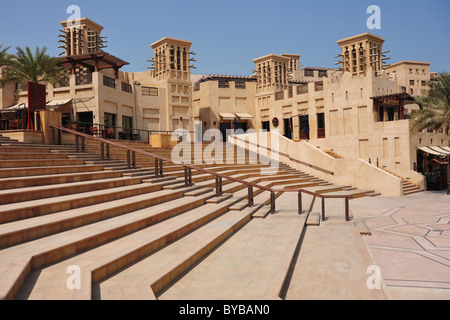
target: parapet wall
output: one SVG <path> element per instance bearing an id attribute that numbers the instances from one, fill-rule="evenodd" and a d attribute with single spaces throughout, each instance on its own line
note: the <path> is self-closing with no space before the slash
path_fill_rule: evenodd
<path id="1" fill-rule="evenodd" d="M 402 180 L 367 162 L 360 159 L 337 159 L 332 157 L 316 147 L 305 141 L 297 142 L 288 139 L 276 132 L 262 132 L 260 133 L 250 133 L 243 135 L 236 135 L 230 136 L 229 142 L 245 148 L 251 151 L 266 155 L 271 158 L 287 164 L 292 167 L 337 185 L 350 185 L 361 190 L 373 190 L 385 196 L 403 196 L 403 187 Z"/>

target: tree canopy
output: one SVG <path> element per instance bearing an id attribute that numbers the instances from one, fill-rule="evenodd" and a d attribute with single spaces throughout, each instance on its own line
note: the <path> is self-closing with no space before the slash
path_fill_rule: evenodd
<path id="1" fill-rule="evenodd" d="M 19 88 L 29 82 L 48 82 L 55 86 L 59 86 L 63 83 L 63 79 L 67 74 L 67 69 L 64 67 L 58 66 L 58 58 L 51 57 L 47 54 L 47 50 L 46 46 L 41 49 L 37 47 L 34 52 L 28 47 L 24 49 L 17 47 L 17 53 L 9 58 L 5 55 L 6 63 L 4 64 L 6 67 L 2 81 L 3 86 L 10 83 L 17 83 Z M 0 54 L 4 51 L 3 49 Z"/>
<path id="2" fill-rule="evenodd" d="M 415 99 L 421 110 L 414 111 L 412 115 L 413 123 L 411 130 L 414 133 L 418 132 L 425 129 L 430 128 L 433 130 L 443 130 L 444 133 L 449 133 L 450 123 L 450 73 L 441 73 L 438 77 L 436 81 L 430 81 L 428 84 L 430 89 L 427 92 L 425 96 L 416 97 Z"/>

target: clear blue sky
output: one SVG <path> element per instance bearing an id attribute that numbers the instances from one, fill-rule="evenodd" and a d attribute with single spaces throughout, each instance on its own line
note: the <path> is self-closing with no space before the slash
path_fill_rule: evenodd
<path id="1" fill-rule="evenodd" d="M 410 60 L 431 62 L 431 70 L 438 72 L 450 70 L 450 0 L 389 0 L 329 0 L 311 1 L 289 0 L 173 0 L 169 1 L 111 0 L 52 0 L 4 1 L 0 6 L 0 43 L 11 47 L 10 53 L 15 53 L 15 46 L 47 47 L 50 55 L 57 56 L 62 50 L 57 48 L 60 21 L 68 19 L 70 15 L 66 12 L 69 5 L 79 5 L 82 15 L 104 26 L 103 35 L 108 37 L 108 47 L 104 50 L 132 64 L 123 71 L 145 71 L 153 55 L 150 44 L 165 36 L 193 41 L 192 49 L 197 53 L 194 74 L 250 75 L 254 68 L 253 59 L 269 54 L 293 53 L 301 55 L 302 66 L 334 67 L 339 49 L 336 40 L 366 32 L 371 32 L 386 39 L 384 50 L 390 50 L 391 63 L 403 60 Z M 370 5 L 378 5 L 381 10 L 381 30 L 368 30 L 366 23 L 370 15 L 365 12 Z"/>

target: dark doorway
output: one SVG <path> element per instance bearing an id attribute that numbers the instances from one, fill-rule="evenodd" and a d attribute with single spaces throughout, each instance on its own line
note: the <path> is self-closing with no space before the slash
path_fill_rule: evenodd
<path id="1" fill-rule="evenodd" d="M 262 124 L 262 129 L 265 131 L 270 132 L 270 121 L 263 121 Z"/>
<path id="2" fill-rule="evenodd" d="M 325 138 L 325 122 L 324 113 L 319 113 L 317 114 L 317 118 L 318 134 L 317 132 L 318 138 Z"/>
<path id="3" fill-rule="evenodd" d="M 93 112 L 80 112 L 78 113 L 77 114 L 77 120 L 80 122 L 92 124 L 93 122 Z"/>
<path id="4" fill-rule="evenodd" d="M 63 113 L 62 116 L 62 126 L 65 127 L 69 128 L 71 120 L 71 114 L 69 113 Z"/>
<path id="5" fill-rule="evenodd" d="M 219 128 L 222 134 L 223 140 L 223 142 L 226 142 L 227 140 L 227 135 L 231 133 L 231 123 L 229 122 L 223 122 L 221 123 Z"/>
<path id="6" fill-rule="evenodd" d="M 309 138 L 309 115 L 299 116 L 300 128 L 300 139 L 304 140 L 308 140 Z"/>
<path id="7" fill-rule="evenodd" d="M 289 139 L 292 139 L 291 120 L 289 117 L 288 119 L 284 119 L 284 136 Z"/>
<path id="8" fill-rule="evenodd" d="M 132 121 L 133 123 L 133 118 L 131 117 L 126 116 L 122 116 L 122 132 L 119 133 L 119 139 L 122 139 L 133 140 L 132 130 L 133 128 Z"/>
<path id="9" fill-rule="evenodd" d="M 247 131 L 248 127 L 247 123 L 242 122 L 240 123 L 235 123 L 234 126 L 234 131 L 239 130 L 239 129 L 243 130 L 244 134 Z"/>
<path id="10" fill-rule="evenodd" d="M 418 150 L 417 151 L 417 166 L 416 171 L 423 174 L 425 173 L 424 167 L 424 163 L 426 160 L 426 155 L 424 158 L 424 153 L 422 151 Z"/>
<path id="11" fill-rule="evenodd" d="M 116 139 L 116 135 L 117 131 L 115 127 L 116 127 L 116 116 L 115 114 L 105 113 L 104 116 L 104 127 L 105 125 L 103 136 L 107 139 Z"/>
<path id="12" fill-rule="evenodd" d="M 105 113 L 104 116 L 104 124 L 106 128 L 112 128 L 116 127 L 116 116 L 115 114 Z"/>

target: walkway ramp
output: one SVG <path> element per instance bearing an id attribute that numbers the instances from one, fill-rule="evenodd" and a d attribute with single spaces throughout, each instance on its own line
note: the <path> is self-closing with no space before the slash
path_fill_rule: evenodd
<path id="1" fill-rule="evenodd" d="M 366 272 L 373 263 L 359 230 L 353 223 L 345 222 L 342 216 L 331 213 L 326 220 L 321 222 L 319 227 L 315 226 L 307 227 L 298 255 L 286 285 L 287 289 L 282 298 L 288 300 L 386 300 L 387 296 L 384 290 L 383 280 L 379 279 L 380 289 L 369 289 L 367 282 L 370 276 L 374 276 L 373 272 Z"/>
<path id="2" fill-rule="evenodd" d="M 275 215 L 270 215 L 263 219 L 254 219 L 216 250 L 209 255 L 194 268 L 172 286 L 157 297 L 162 300 L 213 300 L 279 299 L 279 295 L 301 236 L 305 223 L 306 215 L 298 215 L 296 211 L 280 211 Z"/>
<path id="3" fill-rule="evenodd" d="M 102 158 L 99 143 L 86 142 L 86 152 L 78 152 L 74 146 L 37 145 L 25 144 L 7 140 L 0 145 L 0 299 L 166 299 L 172 297 L 183 299 L 278 299 L 295 257 L 305 226 L 307 214 L 297 215 L 298 192 L 275 192 L 276 198 L 281 197 L 289 201 L 276 200 L 276 215 L 269 214 L 271 193 L 255 187 L 253 191 L 253 206 L 249 207 L 247 185 L 223 178 L 223 195 L 218 197 L 215 188 L 215 176 L 196 170 L 192 171 L 192 186 L 185 187 L 184 168 L 168 163 L 164 164 L 164 176 L 155 173 L 155 161 L 147 156 L 136 154 L 136 167 L 128 163 L 129 153 L 117 146 L 111 146 L 109 159 Z M 246 163 L 218 164 L 200 163 L 201 168 L 280 190 L 286 188 L 314 188 L 322 193 L 363 193 L 346 186 L 333 186 L 328 182 L 280 164 L 276 174 L 269 177 L 263 169 L 274 170 L 261 163 Z M 76 292 L 67 286 L 68 271 L 73 265 L 81 269 L 82 289 Z M 172 149 L 152 149 L 146 144 L 131 143 L 131 146 L 170 158 Z M 304 195 L 305 209 L 311 196 Z M 236 154 L 235 160 L 242 158 Z"/>

